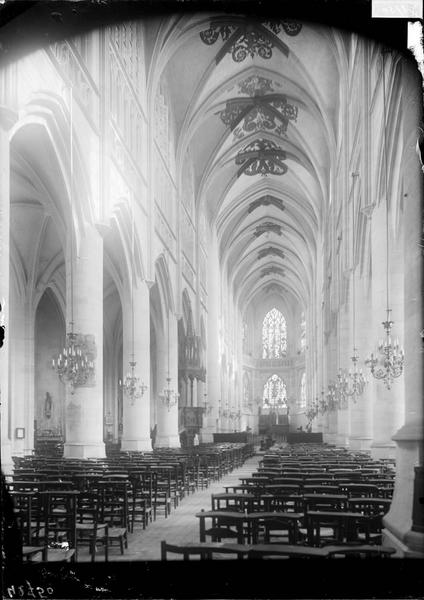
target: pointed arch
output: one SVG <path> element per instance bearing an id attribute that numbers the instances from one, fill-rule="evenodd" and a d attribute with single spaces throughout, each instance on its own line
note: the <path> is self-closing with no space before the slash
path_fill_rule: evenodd
<path id="1" fill-rule="evenodd" d="M 73 143 L 74 161 L 74 181 L 78 181 L 78 202 L 74 202 L 74 206 L 71 213 L 71 189 L 69 157 L 71 117 L 69 107 L 63 98 L 54 93 L 45 91 L 34 94 L 22 112 L 22 116 L 12 128 L 10 138 L 11 144 L 16 142 L 26 130 L 36 127 L 39 132 L 41 142 L 51 149 L 55 162 L 54 167 L 60 175 L 60 181 L 63 188 L 60 194 L 56 194 L 50 189 L 47 175 L 43 174 L 44 178 L 39 181 L 45 187 L 43 197 L 46 208 L 50 211 L 58 229 L 66 233 L 69 229 L 68 223 L 72 218 L 72 229 L 77 242 L 78 236 L 84 229 L 84 223 L 93 223 L 95 211 L 92 204 L 93 196 L 90 192 L 90 180 L 81 144 L 74 125 L 74 139 Z"/>
<path id="2" fill-rule="evenodd" d="M 155 263 L 155 279 L 158 286 L 162 307 L 162 313 L 166 315 L 167 311 L 175 312 L 175 305 L 171 279 L 168 267 L 164 254 L 160 254 Z"/>
<path id="3" fill-rule="evenodd" d="M 182 296 L 182 307 L 183 319 L 185 330 L 186 335 L 191 336 L 195 335 L 195 331 L 193 319 L 193 315 L 190 298 L 186 288 L 185 290 L 184 288 Z"/>

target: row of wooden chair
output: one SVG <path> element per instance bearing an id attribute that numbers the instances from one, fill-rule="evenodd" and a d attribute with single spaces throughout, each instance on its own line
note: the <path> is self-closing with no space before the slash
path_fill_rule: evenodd
<path id="1" fill-rule="evenodd" d="M 95 560 L 98 544 L 103 546 L 106 560 L 108 560 L 109 547 L 118 542 L 122 555 L 128 546 L 128 512 L 125 497 L 116 489 L 106 488 L 101 492 L 80 492 L 76 490 L 53 490 L 38 492 L 10 492 L 14 503 L 15 516 L 21 532 L 24 557 L 30 559 L 42 557 L 42 561 L 77 561 L 78 548 L 82 545 L 88 545 L 92 560 Z"/>
<path id="2" fill-rule="evenodd" d="M 389 558 L 395 554 L 395 549 L 381 546 L 359 545 L 328 546 L 324 548 L 311 548 L 303 546 L 290 545 L 260 544 L 254 546 L 220 543 L 202 543 L 190 545 L 186 544 L 172 544 L 161 541 L 161 561 L 168 561 L 170 554 L 179 557 L 183 560 L 190 560 L 194 557 L 203 560 L 210 560 L 216 558 L 231 557 L 239 559 L 290 558 L 340 558 L 344 557 L 359 558 Z"/>

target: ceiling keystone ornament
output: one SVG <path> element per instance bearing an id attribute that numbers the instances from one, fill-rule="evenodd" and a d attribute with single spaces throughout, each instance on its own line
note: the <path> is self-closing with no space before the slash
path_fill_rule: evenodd
<path id="1" fill-rule="evenodd" d="M 279 258 L 284 259 L 285 257 L 283 250 L 273 247 L 269 247 L 264 249 L 263 249 L 258 252 L 258 260 L 259 260 L 266 257 L 271 255 L 281 257 Z"/>
<path id="2" fill-rule="evenodd" d="M 258 237 L 265 233 L 275 233 L 280 236 L 282 235 L 282 230 L 281 226 L 276 223 L 272 222 L 266 222 L 260 225 L 259 225 L 255 228 L 254 235 L 256 237 Z"/>
<path id="3" fill-rule="evenodd" d="M 244 61 L 248 56 L 252 58 L 258 56 L 264 59 L 271 59 L 274 46 L 278 49 L 287 57 L 290 49 L 279 39 L 278 35 L 283 28 L 288 36 L 296 36 L 303 29 L 301 24 L 291 20 L 277 21 L 261 21 L 249 19 L 244 19 L 242 23 L 230 23 L 217 20 L 210 23 L 210 28 L 199 33 L 203 44 L 214 45 L 220 37 L 224 43 L 216 56 L 216 64 L 220 62 L 227 53 L 231 53 L 232 59 L 238 63 Z"/>
<path id="4" fill-rule="evenodd" d="M 286 97 L 281 94 L 271 94 L 267 95 L 256 95 L 252 97 L 238 98 L 234 98 L 227 101 L 225 109 L 218 113 L 223 123 L 230 128 L 233 132 L 236 139 L 242 139 L 244 136 L 262 131 L 275 133 L 277 135 L 282 136 L 286 134 L 289 120 L 296 121 L 298 114 L 298 107 L 288 103 Z"/>
<path id="5" fill-rule="evenodd" d="M 240 82 L 238 86 L 240 94 L 246 95 L 251 97 L 258 96 L 262 96 L 269 92 L 274 92 L 275 90 L 273 86 L 274 85 L 272 80 L 256 75 L 252 75 L 241 82 Z M 279 83 L 274 84 L 281 88 Z"/>
<path id="6" fill-rule="evenodd" d="M 261 206 L 269 206 L 271 205 L 283 211 L 285 208 L 283 200 L 270 195 L 266 195 L 254 201 L 249 205 L 248 212 L 249 214 Z"/>
<path id="7" fill-rule="evenodd" d="M 280 267 L 275 266 L 271 266 L 266 268 L 261 271 L 260 278 L 263 278 L 269 275 L 277 275 L 284 276 L 284 271 L 285 270 Z"/>
<path id="8" fill-rule="evenodd" d="M 286 152 L 271 140 L 260 139 L 250 143 L 238 153 L 235 159 L 236 165 L 241 165 L 237 173 L 238 178 L 243 173 L 250 176 L 260 174 L 264 176 L 269 174 L 276 175 L 282 175 L 286 173 L 288 168 L 283 162 L 286 158 Z"/>

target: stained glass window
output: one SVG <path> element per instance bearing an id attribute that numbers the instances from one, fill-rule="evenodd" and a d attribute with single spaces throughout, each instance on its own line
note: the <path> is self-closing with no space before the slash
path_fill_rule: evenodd
<path id="1" fill-rule="evenodd" d="M 306 347 L 306 321 L 304 312 L 302 312 L 301 317 L 301 322 L 300 326 L 301 330 L 301 335 L 300 344 L 301 352 L 304 352 Z"/>
<path id="2" fill-rule="evenodd" d="M 273 374 L 267 381 L 264 386 L 263 399 L 263 403 L 264 407 L 268 407 L 285 406 L 287 405 L 287 397 L 286 386 L 284 382 L 277 374 Z"/>
<path id="3" fill-rule="evenodd" d="M 286 355 L 287 347 L 287 331 L 285 318 L 281 312 L 274 307 L 272 310 L 268 312 L 263 321 L 262 335 L 263 357 L 265 359 L 281 358 Z"/>
<path id="4" fill-rule="evenodd" d="M 305 371 L 302 375 L 301 381 L 300 392 L 300 397 L 299 408 L 301 409 L 305 409 L 306 407 L 306 375 Z"/>

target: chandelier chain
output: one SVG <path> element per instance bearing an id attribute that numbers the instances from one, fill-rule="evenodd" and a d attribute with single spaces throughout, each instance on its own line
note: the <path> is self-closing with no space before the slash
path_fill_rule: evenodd
<path id="1" fill-rule="evenodd" d="M 383 94 L 383 121 L 384 155 L 385 188 L 385 201 L 386 205 L 385 209 L 386 225 L 386 306 L 388 312 L 389 310 L 389 213 L 388 190 L 388 171 L 387 148 L 387 135 L 386 131 L 387 123 L 386 89 L 385 66 L 384 52 L 382 55 L 382 72 Z"/>
<path id="2" fill-rule="evenodd" d="M 74 313 L 73 292 L 74 288 L 73 283 L 73 262 L 74 258 L 73 237 L 73 216 L 74 176 L 73 153 L 73 87 L 71 82 L 70 87 L 70 229 L 69 227 L 70 235 L 70 305 L 71 319 L 70 323 L 71 327 L 71 333 L 73 333 L 74 319 Z"/>
<path id="3" fill-rule="evenodd" d="M 70 383 L 71 387 L 71 393 L 74 394 L 76 385 L 86 385 L 91 379 L 94 372 L 94 345 L 89 343 L 90 336 L 85 336 L 74 333 L 74 275 L 73 271 L 74 267 L 74 244 L 73 240 L 74 230 L 73 222 L 74 210 L 73 204 L 74 190 L 74 152 L 73 148 L 74 144 L 73 135 L 73 88 L 72 81 L 69 85 L 69 145 L 70 143 L 69 184 L 70 226 L 69 225 L 70 236 L 69 251 L 70 257 L 69 280 L 69 290 L 70 314 L 69 330 L 66 336 L 65 344 L 62 350 L 57 357 L 52 359 L 52 367 L 57 373 L 61 381 Z"/>
<path id="4" fill-rule="evenodd" d="M 134 404 L 136 399 L 142 397 L 147 389 L 147 385 L 136 375 L 135 369 L 136 365 L 135 356 L 135 327 L 134 304 L 134 282 L 135 278 L 134 274 L 135 252 L 135 229 L 134 206 L 134 198 L 131 203 L 131 271 L 130 282 L 131 304 L 131 354 L 129 363 L 130 367 L 130 371 L 126 375 L 125 380 L 121 385 L 124 391 L 129 398 L 132 404 Z"/>

